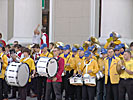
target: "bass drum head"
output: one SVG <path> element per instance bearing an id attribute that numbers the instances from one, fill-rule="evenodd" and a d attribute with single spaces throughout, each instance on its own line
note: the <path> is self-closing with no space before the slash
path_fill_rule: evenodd
<path id="1" fill-rule="evenodd" d="M 58 65 L 57 61 L 53 58 L 52 57 L 48 63 L 47 68 L 47 73 L 50 78 L 54 77 L 55 76 L 56 76 L 58 69 Z"/>
<path id="2" fill-rule="evenodd" d="M 20 86 L 21 87 L 25 86 L 27 83 L 29 78 L 29 74 L 30 70 L 29 72 L 29 66 L 26 64 L 21 64 L 18 71 L 18 83 Z"/>

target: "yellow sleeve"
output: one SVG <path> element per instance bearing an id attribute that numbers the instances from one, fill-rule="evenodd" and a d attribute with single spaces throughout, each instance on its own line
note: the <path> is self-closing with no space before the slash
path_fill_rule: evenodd
<path id="1" fill-rule="evenodd" d="M 107 41 L 106 44 L 104 46 L 105 49 L 107 49 L 109 45 L 109 43 Z"/>
<path id="2" fill-rule="evenodd" d="M 4 54 L 2 58 L 3 62 L 2 68 L 5 69 L 6 69 L 7 65 L 8 67 L 8 62 L 6 54 L 5 56 Z"/>
<path id="3" fill-rule="evenodd" d="M 35 64 L 33 58 L 31 61 L 31 70 L 35 70 Z"/>
<path id="4" fill-rule="evenodd" d="M 121 42 L 120 40 L 116 40 L 115 42 L 114 40 L 114 44 L 118 45 L 122 43 Z"/>
<path id="5" fill-rule="evenodd" d="M 80 66 L 79 67 L 79 71 L 80 69 L 82 73 L 84 69 L 84 61 L 82 61 Z"/>
<path id="6" fill-rule="evenodd" d="M 76 69 L 75 60 L 77 58 L 71 58 L 70 61 L 70 67 L 75 70 Z"/>
<path id="7" fill-rule="evenodd" d="M 99 67 L 98 66 L 97 61 L 94 60 L 93 63 L 93 67 L 92 71 L 93 73 L 97 73 L 99 71 Z"/>
<path id="8" fill-rule="evenodd" d="M 53 56 L 53 55 L 49 53 L 49 56 L 48 57 L 52 58 Z"/>

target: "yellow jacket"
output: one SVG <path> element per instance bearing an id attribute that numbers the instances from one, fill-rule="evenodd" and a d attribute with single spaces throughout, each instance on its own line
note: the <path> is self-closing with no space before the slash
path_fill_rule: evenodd
<path id="1" fill-rule="evenodd" d="M 114 40 L 114 44 L 118 45 L 122 43 L 121 42 L 120 40 L 116 40 L 115 42 Z M 106 44 L 104 46 L 105 49 L 107 49 L 110 43 L 108 42 L 106 42 Z"/>
<path id="2" fill-rule="evenodd" d="M 31 74 L 31 71 L 35 70 L 35 64 L 33 59 L 31 58 L 27 59 L 29 60 L 23 61 L 26 59 L 24 58 L 19 61 L 25 63 L 29 65 L 30 72 Z M 31 82 L 31 78 L 29 78 L 29 82 Z"/>
<path id="3" fill-rule="evenodd" d="M 120 59 L 118 57 L 114 57 L 113 59 L 112 57 L 112 61 L 110 67 L 110 80 L 112 84 L 118 84 L 119 82 L 119 75 L 116 68 L 117 68 L 117 64 Z M 109 69 L 108 62 L 108 57 L 103 60 L 105 60 L 104 64 L 105 68 L 105 84 L 107 84 L 108 78 L 108 67 Z"/>
<path id="4" fill-rule="evenodd" d="M 0 52 L 0 58 L 2 55 L 3 65 L 2 63 L 2 68 L 0 76 L 0 78 L 3 78 L 3 80 L 5 76 L 5 72 L 8 65 L 8 60 L 6 55 L 2 52 L 1 54 Z"/>
<path id="5" fill-rule="evenodd" d="M 43 54 L 45 53 L 41 53 L 40 56 L 41 57 L 48 57 L 52 58 L 54 56 L 52 54 L 47 51 L 47 53 Z"/>
<path id="6" fill-rule="evenodd" d="M 132 71 L 133 71 L 133 61 L 132 60 L 128 61 L 125 61 L 124 59 L 125 67 L 126 69 Z M 122 70 L 121 75 L 120 73 L 120 78 L 133 78 L 133 75 L 128 74 L 126 71 Z"/>
<path id="7" fill-rule="evenodd" d="M 99 70 L 100 71 L 104 74 L 105 74 L 105 71 L 103 71 L 104 63 L 104 59 L 103 58 L 99 58 L 98 60 L 98 64 Z"/>
<path id="8" fill-rule="evenodd" d="M 74 70 L 74 74 L 78 73 L 78 74 L 82 74 L 80 73 L 79 72 L 81 64 L 83 64 L 85 59 L 85 57 L 81 58 L 79 56 L 75 58 L 75 65 Z"/>
<path id="9" fill-rule="evenodd" d="M 64 59 L 65 64 L 64 67 L 65 71 L 71 71 L 73 69 L 70 65 L 70 61 L 72 60 L 70 60 L 72 56 L 71 55 L 70 53 L 65 59 L 64 54 L 64 53 L 59 56 Z"/>
<path id="10" fill-rule="evenodd" d="M 91 58 L 89 61 L 90 62 L 91 61 L 93 61 L 89 64 L 91 65 L 87 65 L 85 68 L 85 64 L 88 64 L 88 62 L 88 61 L 85 60 L 84 63 L 83 61 L 80 67 L 81 73 L 82 71 L 83 75 L 84 77 L 84 74 L 89 74 L 88 73 L 89 70 L 93 70 L 91 71 L 93 72 L 89 73 L 90 76 L 96 76 L 96 74 L 99 70 L 98 66 L 97 61 Z M 86 73 L 86 69 L 87 69 L 87 73 Z"/>

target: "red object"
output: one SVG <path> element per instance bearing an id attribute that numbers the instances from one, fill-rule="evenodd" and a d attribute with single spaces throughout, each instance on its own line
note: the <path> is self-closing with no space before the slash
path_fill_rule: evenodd
<path id="1" fill-rule="evenodd" d="M 10 53 L 7 53 L 7 57 L 10 58 Z"/>
<path id="2" fill-rule="evenodd" d="M 61 76 L 64 70 L 64 59 L 62 58 L 60 58 L 58 62 L 58 71 L 56 77 L 57 78 L 56 82 L 62 82 L 62 76 Z M 50 79 L 47 79 L 47 82 L 54 82 Z M 59 56 L 58 57 L 59 59 Z"/>
<path id="3" fill-rule="evenodd" d="M 0 40 L 0 44 L 1 44 L 5 47 L 6 46 L 6 42 L 4 40 Z"/>
<path id="4" fill-rule="evenodd" d="M 42 33 L 44 34 L 42 35 L 46 37 L 46 42 L 48 49 L 49 47 L 49 38 L 47 34 L 46 33 Z M 42 38 L 41 39 L 41 45 L 45 43 L 44 42 Z"/>

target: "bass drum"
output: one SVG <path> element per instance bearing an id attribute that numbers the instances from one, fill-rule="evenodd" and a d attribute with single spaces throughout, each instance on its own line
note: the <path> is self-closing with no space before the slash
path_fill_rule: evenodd
<path id="1" fill-rule="evenodd" d="M 10 64 L 7 68 L 5 73 L 5 77 L 7 84 L 11 85 L 12 86 L 23 87 L 28 83 L 30 70 L 29 71 L 29 66 L 27 64 L 23 63 L 17 63 L 14 62 L 10 63 Z"/>
<path id="2" fill-rule="evenodd" d="M 37 72 L 40 76 L 44 76 L 50 78 L 54 77 L 54 75 L 55 77 L 58 71 L 58 62 L 55 60 L 57 59 L 45 57 L 42 57 L 40 58 L 39 59 L 36 66 L 37 70 Z"/>

